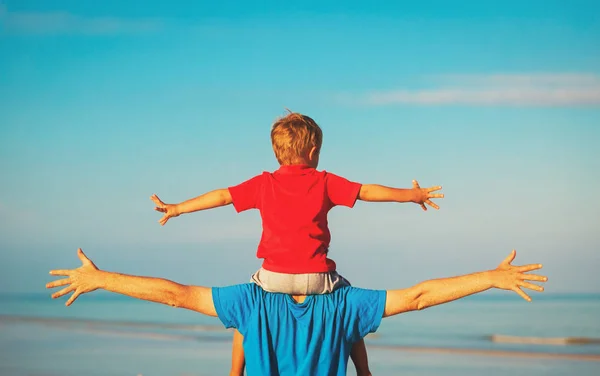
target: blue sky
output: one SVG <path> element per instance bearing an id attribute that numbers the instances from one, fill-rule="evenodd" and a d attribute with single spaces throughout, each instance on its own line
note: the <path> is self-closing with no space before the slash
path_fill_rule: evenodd
<path id="1" fill-rule="evenodd" d="M 41 292 L 49 269 L 76 266 L 75 249 L 81 246 L 102 269 L 160 276 L 187 283 L 218 285 L 244 282 L 259 265 L 254 251 L 261 232 L 258 213 L 235 214 L 232 206 L 173 219 L 162 229 L 149 197 L 154 192 L 167 202 L 178 202 L 213 189 L 232 185 L 278 166 L 270 148 L 269 127 L 286 107 L 312 116 L 325 130 L 320 167 L 359 182 L 405 187 L 415 178 L 424 186 L 443 184 L 446 198 L 438 202 L 442 210 L 423 213 L 417 205 L 359 203 L 353 210 L 337 208 L 330 215 L 333 238 L 331 251 L 341 273 L 357 285 L 376 288 L 404 287 L 421 280 L 492 268 L 516 247 L 519 262 L 543 262 L 550 279 L 547 291 L 600 291 L 600 203 L 592 194 L 600 182 L 600 6 L 591 1 L 413 2 L 302 2 L 292 5 L 281 2 L 251 2 L 67 1 L 0 1 L 0 291 Z"/>

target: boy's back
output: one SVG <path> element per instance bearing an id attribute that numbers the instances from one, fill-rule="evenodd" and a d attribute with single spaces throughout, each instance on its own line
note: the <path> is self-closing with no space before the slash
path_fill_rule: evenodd
<path id="1" fill-rule="evenodd" d="M 263 268 L 274 272 L 295 274 L 300 273 L 315 273 L 336 271 L 335 263 L 327 257 L 330 240 L 330 233 L 327 220 L 328 211 L 335 206 L 340 205 L 352 207 L 357 200 L 361 185 L 324 171 L 319 171 L 307 165 L 286 165 L 272 173 L 265 172 L 239 185 L 229 188 L 233 204 L 237 212 L 258 208 L 261 214 L 263 225 L 263 232 L 256 256 L 264 259 Z"/>

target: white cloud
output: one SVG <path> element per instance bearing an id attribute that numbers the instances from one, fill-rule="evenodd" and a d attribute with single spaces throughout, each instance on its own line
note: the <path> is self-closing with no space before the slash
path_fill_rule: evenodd
<path id="1" fill-rule="evenodd" d="M 426 81 L 433 81 L 434 88 L 412 90 L 407 88 L 401 88 L 396 90 L 374 91 L 352 98 L 353 102 L 373 106 L 409 104 L 416 105 L 462 105 L 485 106 L 546 106 L 550 107 L 571 106 L 600 106 L 600 76 L 593 74 L 494 74 L 492 75 L 454 75 L 431 77 Z"/>
<path id="2" fill-rule="evenodd" d="M 580 86 L 587 87 L 600 85 L 600 76 L 595 74 L 581 73 L 566 73 L 554 74 L 543 73 L 539 74 L 501 74 L 479 75 L 444 75 L 433 78 L 440 83 L 467 85 L 497 85 L 501 86 L 516 85 L 522 86 L 525 85 L 538 85 L 555 87 L 574 86 Z"/>
<path id="3" fill-rule="evenodd" d="M 131 34 L 144 33 L 156 31 L 163 27 L 163 22 L 158 19 L 128 19 L 113 17 L 86 17 L 64 12 L 12 12 L 0 4 L 0 30 L 11 33 L 24 34 L 74 34 L 97 35 Z"/>

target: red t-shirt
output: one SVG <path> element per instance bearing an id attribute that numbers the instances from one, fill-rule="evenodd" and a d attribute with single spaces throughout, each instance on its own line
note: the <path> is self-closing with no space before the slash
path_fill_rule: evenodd
<path id="1" fill-rule="evenodd" d="M 263 232 L 256 256 L 264 259 L 263 268 L 275 272 L 294 274 L 325 272 L 337 270 L 335 262 L 327 258 L 330 241 L 330 233 L 327 220 L 327 212 L 337 204 L 353 208 L 362 185 L 324 171 L 320 171 L 305 165 L 281 166 L 283 167 L 273 173 L 265 172 L 239 185 L 229 188 L 235 210 L 239 212 L 256 208 L 261 212 Z"/>

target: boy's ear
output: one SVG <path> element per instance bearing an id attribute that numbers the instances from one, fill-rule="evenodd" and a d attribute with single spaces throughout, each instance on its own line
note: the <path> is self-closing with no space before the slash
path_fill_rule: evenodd
<path id="1" fill-rule="evenodd" d="M 311 161 L 318 157 L 319 153 L 319 149 L 315 146 L 313 146 L 310 151 L 308 156 Z"/>

